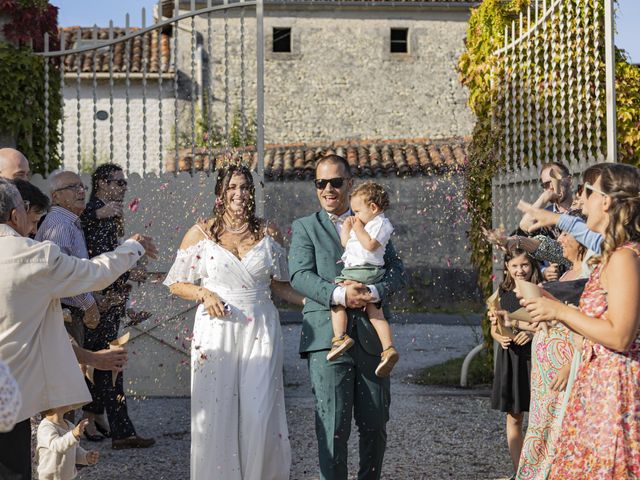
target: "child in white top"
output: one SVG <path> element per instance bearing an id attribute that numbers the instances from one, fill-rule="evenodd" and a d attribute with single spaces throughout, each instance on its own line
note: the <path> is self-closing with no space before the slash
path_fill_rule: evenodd
<path id="1" fill-rule="evenodd" d="M 366 285 L 374 284 L 381 281 L 385 274 L 384 265 L 384 257 L 386 246 L 393 231 L 393 226 L 383 213 L 389 206 L 389 197 L 384 187 L 373 182 L 365 182 L 352 191 L 350 203 L 353 214 L 344 221 L 341 232 L 341 242 L 345 249 L 342 259 L 344 267 L 340 276 L 336 278 L 337 284 L 346 280 L 356 281 Z M 391 327 L 384 317 L 381 305 L 370 303 L 366 307 L 367 314 L 381 342 L 383 350 L 380 363 L 376 369 L 376 376 L 387 377 L 400 357 L 393 345 Z M 346 332 L 348 319 L 345 307 L 339 306 L 331 306 L 331 317 L 334 336 L 331 350 L 327 356 L 327 360 L 335 360 L 355 343 Z"/>
<path id="2" fill-rule="evenodd" d="M 36 459 L 38 463 L 38 475 L 40 480 L 71 480 L 77 477 L 76 464 L 91 465 L 97 463 L 100 454 L 95 451 L 85 451 L 79 444 L 79 440 L 89 420 L 84 418 L 75 426 L 63 418 L 65 413 L 73 409 L 69 407 L 60 407 L 42 412 L 43 418 L 38 427 L 37 434 L 37 440 Z"/>

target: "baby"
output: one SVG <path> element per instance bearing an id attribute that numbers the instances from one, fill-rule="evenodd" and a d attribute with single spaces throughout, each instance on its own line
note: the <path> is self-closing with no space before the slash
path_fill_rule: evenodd
<path id="1" fill-rule="evenodd" d="M 350 204 L 353 215 L 345 219 L 341 232 L 341 242 L 345 249 L 342 259 L 344 266 L 340 276 L 336 278 L 336 284 L 348 280 L 368 285 L 380 282 L 385 275 L 384 264 L 385 249 L 393 230 L 393 226 L 383 213 L 390 205 L 388 194 L 382 186 L 372 182 L 365 182 L 354 189 L 351 195 Z M 392 342 L 392 334 L 389 323 L 385 319 L 380 304 L 368 303 L 366 307 L 367 314 L 381 342 L 383 349 L 380 362 L 375 372 L 378 377 L 387 377 L 399 359 L 399 355 Z M 332 306 L 331 315 L 333 331 L 332 347 L 326 358 L 330 361 L 339 357 L 355 343 L 346 333 L 348 319 L 346 309 L 341 306 Z"/>
<path id="2" fill-rule="evenodd" d="M 37 444 L 36 457 L 38 464 L 38 475 L 40 480 L 70 480 L 77 477 L 76 464 L 91 465 L 96 464 L 100 455 L 95 451 L 87 451 L 79 446 L 79 440 L 89 420 L 84 418 L 75 426 L 63 418 L 65 413 L 72 410 L 72 407 L 60 407 L 42 412 L 43 418 L 37 429 Z"/>

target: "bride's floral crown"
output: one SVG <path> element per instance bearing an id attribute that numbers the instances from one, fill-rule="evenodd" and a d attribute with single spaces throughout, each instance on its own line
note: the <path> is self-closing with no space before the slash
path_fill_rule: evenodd
<path id="1" fill-rule="evenodd" d="M 229 147 L 229 148 L 222 149 L 216 153 L 215 157 L 216 163 L 216 169 L 225 169 L 231 167 L 243 167 L 250 169 L 250 165 L 244 159 L 243 154 L 247 152 L 246 148 Z"/>

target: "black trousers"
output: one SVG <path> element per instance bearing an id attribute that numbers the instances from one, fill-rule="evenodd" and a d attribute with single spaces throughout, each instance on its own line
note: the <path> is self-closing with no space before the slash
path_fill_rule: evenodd
<path id="1" fill-rule="evenodd" d="M 92 396 L 92 402 L 82 407 L 84 411 L 100 415 L 106 410 L 112 439 L 121 439 L 135 435 L 135 429 L 128 415 L 127 405 L 123 387 L 123 374 L 119 373 L 114 386 L 112 382 L 112 371 L 94 370 L 94 384 L 87 380 L 87 385 Z M 95 330 L 85 329 L 84 348 L 92 351 L 96 351 L 108 348 L 110 342 L 117 338 L 121 317 L 123 313 L 123 308 L 116 307 L 101 315 L 100 323 Z"/>
<path id="2" fill-rule="evenodd" d="M 30 418 L 16 424 L 10 432 L 0 433 L 0 480 L 31 480 L 31 429 Z"/>

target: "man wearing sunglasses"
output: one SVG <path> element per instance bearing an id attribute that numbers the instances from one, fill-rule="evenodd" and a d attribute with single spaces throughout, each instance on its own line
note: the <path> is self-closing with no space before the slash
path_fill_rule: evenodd
<path id="1" fill-rule="evenodd" d="M 550 162 L 543 165 L 540 172 L 540 184 L 542 191 L 538 198 L 532 205 L 536 208 L 544 208 L 554 213 L 564 213 L 569 212 L 573 203 L 572 182 L 570 172 L 564 164 L 557 162 Z M 532 233 L 531 228 L 532 223 L 530 218 L 524 215 L 520 223 L 520 228 L 526 232 Z M 555 238 L 557 232 L 551 230 L 543 234 Z M 554 190 L 554 184 L 557 179 L 559 182 L 559 193 Z"/>
<path id="2" fill-rule="evenodd" d="M 69 171 L 61 171 L 49 176 L 49 185 L 52 207 L 41 224 L 35 237 L 37 241 L 50 241 L 58 245 L 64 254 L 78 258 L 89 259 L 84 236 L 82 231 L 79 216 L 85 208 L 85 197 L 87 188 L 77 174 Z M 86 293 L 68 298 L 63 298 L 60 303 L 71 312 L 72 323 L 65 323 L 70 334 L 79 345 L 83 345 L 85 324 L 88 328 L 96 328 L 100 320 L 99 312 L 94 298 L 91 293 Z"/>
<path id="3" fill-rule="evenodd" d="M 340 156 L 330 155 L 319 160 L 316 166 L 315 188 L 321 211 L 293 222 L 289 266 L 292 287 L 306 297 L 300 347 L 301 356 L 307 359 L 316 407 L 316 432 L 319 450 L 320 478 L 324 480 L 346 480 L 348 475 L 347 464 L 347 446 L 353 413 L 360 436 L 360 468 L 357 478 L 369 480 L 380 479 L 386 442 L 386 423 L 389 417 L 390 387 L 389 378 L 379 378 L 374 373 L 380 358 L 381 344 L 363 309 L 367 303 L 382 302 L 387 319 L 389 314 L 386 306 L 391 295 L 406 285 L 403 265 L 390 242 L 387 246 L 385 260 L 386 275 L 379 284 L 366 286 L 352 281 L 344 287 L 333 282 L 343 268 L 340 262 L 343 251 L 339 237 L 343 222 L 350 215 L 349 196 L 353 180 L 348 162 Z M 330 317 L 330 306 L 339 304 L 347 307 L 349 321 L 347 332 L 355 341 L 355 345 L 337 361 L 328 362 L 326 356 L 331 347 L 333 332 Z"/>
<path id="4" fill-rule="evenodd" d="M 85 235 L 88 254 L 92 258 L 117 247 L 124 234 L 123 204 L 128 185 L 121 166 L 111 163 L 99 165 L 92 175 L 92 191 L 85 209 L 81 216 L 82 227 Z M 155 443 L 155 439 L 138 436 L 128 412 L 123 383 L 123 375 L 118 375 L 114 386 L 111 373 L 104 371 L 95 371 L 93 381 L 87 383 L 93 399 L 90 404 L 83 406 L 84 417 L 89 420 L 85 433 L 94 440 L 100 441 L 110 436 L 113 449 L 138 448 L 147 448 Z M 109 346 L 110 342 L 117 339 L 121 321 L 124 316 L 130 289 L 129 280 L 145 281 L 145 273 L 135 266 L 100 293 L 95 293 L 102 320 L 95 330 L 86 330 L 84 348 L 93 351 L 98 351 Z M 102 415 L 106 412 L 107 419 Z"/>
<path id="5" fill-rule="evenodd" d="M 536 208 L 543 208 L 551 212 L 560 214 L 570 212 L 573 203 L 572 180 L 569 169 L 563 164 L 558 162 L 549 162 L 542 165 L 540 173 L 540 184 L 543 190 L 539 197 L 532 205 Z M 542 235 L 555 240 L 559 236 L 560 232 L 557 228 L 544 228 L 536 231 L 532 227 L 533 223 L 531 218 L 526 213 L 521 220 L 519 226 L 523 234 Z M 542 270 L 545 281 L 557 281 L 563 272 L 560 265 L 554 263 L 543 266 Z"/>

